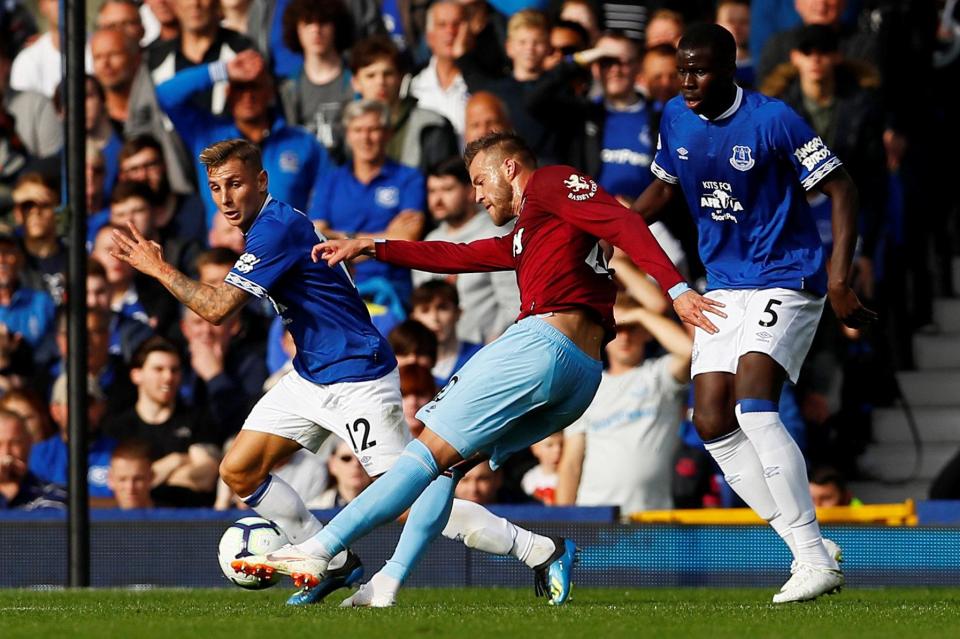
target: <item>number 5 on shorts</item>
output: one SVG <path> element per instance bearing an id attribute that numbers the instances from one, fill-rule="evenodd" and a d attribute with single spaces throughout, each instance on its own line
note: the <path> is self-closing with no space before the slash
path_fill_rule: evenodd
<path id="1" fill-rule="evenodd" d="M 778 320 L 778 316 L 774 308 L 775 306 L 782 305 L 782 301 L 777 299 L 770 299 L 763 312 L 770 315 L 770 320 L 765 320 L 763 319 L 759 320 L 759 325 L 766 328 L 774 326 Z"/>

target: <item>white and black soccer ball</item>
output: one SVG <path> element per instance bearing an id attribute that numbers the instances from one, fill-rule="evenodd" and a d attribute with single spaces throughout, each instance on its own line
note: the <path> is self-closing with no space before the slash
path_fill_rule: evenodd
<path id="1" fill-rule="evenodd" d="M 287 537 L 274 522 L 258 517 L 246 517 L 237 521 L 226 530 L 220 540 L 218 550 L 218 558 L 220 566 L 226 578 L 236 585 L 246 589 L 257 590 L 272 586 L 278 581 L 276 576 L 266 579 L 235 572 L 231 566 L 232 561 L 248 556 L 270 553 L 289 543 Z"/>

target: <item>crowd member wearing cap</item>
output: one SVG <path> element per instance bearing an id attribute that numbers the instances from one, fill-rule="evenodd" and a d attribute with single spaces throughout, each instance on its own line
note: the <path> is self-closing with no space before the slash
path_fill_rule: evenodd
<path id="1" fill-rule="evenodd" d="M 50 405 L 50 413 L 58 428 L 58 432 L 32 447 L 28 465 L 29 471 L 44 481 L 66 487 L 68 474 L 68 432 L 67 375 L 60 375 L 54 384 Z M 95 500 L 109 500 L 113 495 L 107 484 L 107 476 L 111 455 L 116 445 L 116 441 L 100 432 L 100 424 L 106 408 L 105 396 L 95 378 L 88 377 L 86 386 L 88 401 L 88 446 L 87 451 L 89 496 Z"/>
<path id="2" fill-rule="evenodd" d="M 614 309 L 617 325 L 617 337 L 605 346 L 609 365 L 603 376 L 596 396 L 581 418 L 565 430 L 564 448 L 559 467 L 556 500 L 557 505 L 618 505 L 624 514 L 644 510 L 672 508 L 671 483 L 673 453 L 679 443 L 678 427 L 686 386 L 690 379 L 692 340 L 677 322 L 640 306 L 629 297 L 621 295 Z M 666 355 L 649 359 L 645 357 L 648 345 L 654 339 L 666 350 Z"/>

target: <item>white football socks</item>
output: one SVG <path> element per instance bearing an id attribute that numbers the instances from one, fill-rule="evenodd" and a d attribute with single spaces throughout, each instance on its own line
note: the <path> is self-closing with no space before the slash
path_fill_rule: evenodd
<path id="1" fill-rule="evenodd" d="M 505 519 L 497 516 L 479 504 L 455 498 L 448 522 L 442 533 L 446 538 L 462 541 L 467 547 L 497 555 L 512 555 L 533 569 L 551 556 L 555 549 L 555 544 L 551 539 L 519 527 Z"/>
<path id="2" fill-rule="evenodd" d="M 765 479 L 763 466 L 756 450 L 741 428 L 725 436 L 705 443 L 705 447 L 719 466 L 728 485 L 754 512 L 769 523 L 788 546 L 796 559 L 798 555 L 789 521 L 782 515 Z"/>
<path id="3" fill-rule="evenodd" d="M 324 527 L 307 508 L 300 496 L 291 486 L 278 476 L 269 474 L 267 480 L 250 496 L 243 498 L 255 511 L 259 516 L 275 522 L 286 535 L 291 544 L 299 544 L 317 534 Z"/>
<path id="4" fill-rule="evenodd" d="M 824 546 L 810 492 L 804 457 L 796 443 L 789 434 L 776 411 L 743 412 L 739 403 L 736 408 L 736 416 L 742 430 L 752 444 L 763 467 L 763 476 L 784 521 L 789 523 L 798 560 L 815 565 L 834 569 L 838 567 L 835 560 L 828 554 Z"/>

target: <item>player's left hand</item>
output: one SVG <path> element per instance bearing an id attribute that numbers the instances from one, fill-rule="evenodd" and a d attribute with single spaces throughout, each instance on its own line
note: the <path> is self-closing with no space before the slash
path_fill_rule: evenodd
<path id="1" fill-rule="evenodd" d="M 147 275 L 157 277 L 165 264 L 162 247 L 157 243 L 146 239 L 131 222 L 127 222 L 129 236 L 116 228 L 112 234 L 112 239 L 116 248 L 109 253 L 114 257 L 129 264 L 137 270 Z"/>
<path id="2" fill-rule="evenodd" d="M 682 321 L 699 328 L 711 334 L 715 334 L 720 331 L 704 314 L 708 312 L 723 318 L 728 316 L 719 309 L 725 307 L 723 303 L 701 295 L 695 291 L 689 289 L 674 300 L 674 310 Z"/>
<path id="3" fill-rule="evenodd" d="M 877 320 L 878 316 L 875 312 L 864 307 L 855 293 L 850 286 L 845 283 L 840 285 L 831 285 L 828 292 L 830 302 L 836 316 L 843 324 L 851 328 L 858 328 Z"/>

